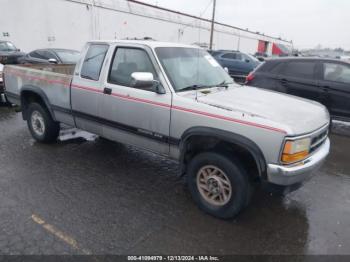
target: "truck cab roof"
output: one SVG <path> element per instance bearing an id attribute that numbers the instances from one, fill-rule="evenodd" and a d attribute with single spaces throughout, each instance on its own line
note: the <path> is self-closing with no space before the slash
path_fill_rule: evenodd
<path id="1" fill-rule="evenodd" d="M 197 48 L 201 49 L 201 47 L 194 45 L 185 44 L 168 42 L 163 42 L 157 41 L 151 40 L 153 41 L 147 40 L 95 40 L 87 42 L 91 44 L 97 43 L 116 44 L 136 45 L 135 44 L 147 46 L 151 48 L 162 47 L 174 47 L 193 48 Z"/>

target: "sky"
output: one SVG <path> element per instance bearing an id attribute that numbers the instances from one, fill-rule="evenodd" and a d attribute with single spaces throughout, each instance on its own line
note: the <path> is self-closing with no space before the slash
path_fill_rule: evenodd
<path id="1" fill-rule="evenodd" d="M 323 47 L 336 48 L 340 47 L 350 51 L 350 33 L 349 29 L 350 21 L 350 0 L 217 0 L 216 17 L 216 21 L 248 29 L 255 32 L 257 31 L 271 36 L 280 37 L 287 40 L 293 40 L 294 46 L 300 49 L 313 48 L 320 44 Z M 141 1 L 152 4 L 210 19 L 212 10 L 212 0 L 141 0 Z"/>

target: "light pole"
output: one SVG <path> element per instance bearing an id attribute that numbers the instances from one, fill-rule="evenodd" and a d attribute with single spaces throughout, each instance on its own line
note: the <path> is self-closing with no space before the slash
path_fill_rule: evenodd
<path id="1" fill-rule="evenodd" d="M 211 25 L 210 41 L 210 44 L 209 49 L 212 50 L 213 44 L 213 39 L 214 29 L 215 17 L 216 1 L 217 0 L 214 0 L 213 3 L 213 11 Z"/>

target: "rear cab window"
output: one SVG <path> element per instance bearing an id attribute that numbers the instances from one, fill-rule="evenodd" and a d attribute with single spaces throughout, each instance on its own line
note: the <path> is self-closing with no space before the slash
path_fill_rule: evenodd
<path id="1" fill-rule="evenodd" d="M 89 47 L 84 59 L 81 70 L 81 77 L 87 79 L 97 81 L 99 80 L 104 60 L 108 51 L 109 47 L 109 45 L 105 44 L 91 44 Z"/>

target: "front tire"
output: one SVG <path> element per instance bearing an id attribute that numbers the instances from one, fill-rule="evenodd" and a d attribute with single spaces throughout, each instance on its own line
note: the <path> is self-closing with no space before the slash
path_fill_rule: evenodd
<path id="1" fill-rule="evenodd" d="M 238 161 L 223 154 L 219 154 L 214 152 L 204 152 L 206 153 L 201 153 L 194 157 L 189 164 L 187 175 L 189 189 L 194 200 L 202 210 L 216 217 L 225 219 L 232 218 L 239 214 L 242 210 L 249 202 L 252 190 L 252 186 L 249 181 L 248 175 L 245 170 Z"/>
<path id="2" fill-rule="evenodd" d="M 32 103 L 28 106 L 27 117 L 27 124 L 33 138 L 39 142 L 44 143 L 51 143 L 56 141 L 59 134 L 60 127 L 59 123 L 54 121 L 51 116 L 47 109 L 41 105 L 37 103 Z"/>

